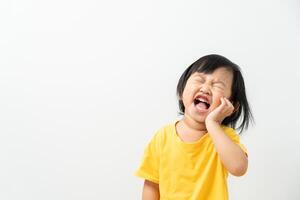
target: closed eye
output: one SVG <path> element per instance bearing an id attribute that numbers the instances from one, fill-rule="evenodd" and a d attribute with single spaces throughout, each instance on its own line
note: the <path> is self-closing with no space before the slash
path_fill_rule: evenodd
<path id="1" fill-rule="evenodd" d="M 221 90 L 224 90 L 224 85 L 219 83 L 215 83 L 217 84 L 213 84 L 213 87 Z"/>
<path id="2" fill-rule="evenodd" d="M 215 82 L 214 81 L 213 86 L 223 87 L 221 88 L 225 87 L 225 84 L 222 82 Z"/>

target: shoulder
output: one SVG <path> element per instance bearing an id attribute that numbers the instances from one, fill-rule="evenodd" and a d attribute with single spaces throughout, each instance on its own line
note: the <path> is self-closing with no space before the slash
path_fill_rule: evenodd
<path id="1" fill-rule="evenodd" d="M 168 138 L 172 136 L 171 135 L 175 129 L 175 125 L 176 121 L 172 122 L 170 122 L 162 126 L 155 131 L 153 138 L 153 140 L 157 141 L 161 143 L 165 143 Z"/>
<path id="2" fill-rule="evenodd" d="M 235 129 L 232 128 L 228 126 L 222 125 L 221 126 L 226 133 L 233 134 L 237 134 L 235 130 Z"/>
<path id="3" fill-rule="evenodd" d="M 240 138 L 239 134 L 236 133 L 235 129 L 225 126 L 222 126 L 223 129 L 227 136 L 231 138 L 232 141 L 240 146 L 241 148 L 246 154 L 248 157 L 248 151 L 246 147 L 241 143 L 240 142 Z"/>
<path id="4" fill-rule="evenodd" d="M 227 136 L 234 140 L 239 140 L 239 136 L 235 129 L 232 128 L 227 126 L 222 125 L 222 127 Z"/>

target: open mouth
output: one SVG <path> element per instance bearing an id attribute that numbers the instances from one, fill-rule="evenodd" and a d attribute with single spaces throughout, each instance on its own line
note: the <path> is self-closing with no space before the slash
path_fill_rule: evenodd
<path id="1" fill-rule="evenodd" d="M 197 108 L 200 110 L 205 110 L 209 109 L 210 105 L 209 101 L 208 100 L 208 99 L 202 97 L 198 97 L 200 98 L 197 98 L 194 100 L 194 104 L 196 107 Z"/>

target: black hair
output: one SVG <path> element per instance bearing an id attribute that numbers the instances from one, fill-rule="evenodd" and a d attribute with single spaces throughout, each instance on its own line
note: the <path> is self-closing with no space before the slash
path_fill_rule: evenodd
<path id="1" fill-rule="evenodd" d="M 244 129 L 247 129 L 250 121 L 252 122 L 254 121 L 250 106 L 247 100 L 245 86 L 243 77 L 239 66 L 223 56 L 215 54 L 211 54 L 202 57 L 193 63 L 184 71 L 179 80 L 177 86 L 177 94 L 179 106 L 179 110 L 180 110 L 179 114 L 184 115 L 185 109 L 182 99 L 183 92 L 187 81 L 192 74 L 196 72 L 204 73 L 209 74 L 214 72 L 217 68 L 223 67 L 232 71 L 233 75 L 232 85 L 231 92 L 231 97 L 230 99 L 233 103 L 233 105 L 239 104 L 238 109 L 233 113 L 222 121 L 222 125 L 230 126 L 235 129 L 239 120 L 241 120 L 239 126 L 236 128 L 240 130 L 240 134 Z"/>

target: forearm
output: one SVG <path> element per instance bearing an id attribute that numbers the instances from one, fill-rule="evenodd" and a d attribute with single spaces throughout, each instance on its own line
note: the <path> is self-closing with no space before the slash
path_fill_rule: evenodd
<path id="1" fill-rule="evenodd" d="M 206 125 L 208 132 L 211 137 L 214 144 L 217 152 L 225 168 L 232 174 L 236 176 L 241 176 L 246 173 L 248 165 L 248 159 L 246 155 L 243 150 L 228 137 L 225 133 L 222 128 L 218 123 L 214 122 L 210 122 L 206 124 Z"/>
<path id="2" fill-rule="evenodd" d="M 159 185 L 150 181 L 146 180 L 145 179 L 144 185 L 142 197 L 142 200 L 158 200 L 160 199 L 159 190 Z"/>

